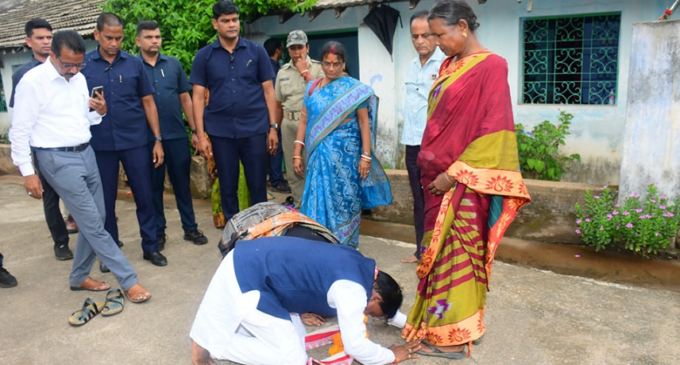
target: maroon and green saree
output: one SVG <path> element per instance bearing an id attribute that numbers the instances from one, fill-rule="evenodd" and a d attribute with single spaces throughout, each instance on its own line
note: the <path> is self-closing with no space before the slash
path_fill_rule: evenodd
<path id="1" fill-rule="evenodd" d="M 452 346 L 471 343 L 485 334 L 484 317 L 489 277 L 496 249 L 505 231 L 521 206 L 529 202 L 530 198 L 520 173 L 510 94 L 507 79 L 507 63 L 503 58 L 488 51 L 482 51 L 458 60 L 448 59 L 442 64 L 439 75 L 430 92 L 427 124 L 418 158 L 422 186 L 427 187 L 442 171 L 455 178 L 456 182 L 447 194 L 435 196 L 425 191 L 425 232 L 422 257 L 417 268 L 417 274 L 420 279 L 414 304 L 402 334 L 407 340 L 424 339 L 436 346 Z"/>

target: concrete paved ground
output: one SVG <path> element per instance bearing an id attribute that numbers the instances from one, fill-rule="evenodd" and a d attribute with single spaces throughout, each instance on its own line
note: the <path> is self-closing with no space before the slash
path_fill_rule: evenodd
<path id="1" fill-rule="evenodd" d="M 69 327 L 67 319 L 88 296 L 103 302 L 106 293 L 71 292 L 67 280 L 72 261 L 60 262 L 54 259 L 51 240 L 43 216 L 41 203 L 26 196 L 19 177 L 0 177 L 0 250 L 5 256 L 5 267 L 19 279 L 19 286 L 11 289 L 0 289 L 0 364 L 190 364 L 189 329 L 205 289 L 221 259 L 216 245 L 221 232 L 213 228 L 209 205 L 204 202 L 197 202 L 196 210 L 199 226 L 211 240 L 206 246 L 195 246 L 183 240 L 177 212 L 171 199 L 166 200 L 169 241 L 164 252 L 170 263 L 160 269 L 143 260 L 133 202 L 128 198 L 118 202 L 117 211 L 124 251 L 136 269 L 140 280 L 154 295 L 149 302 L 139 305 L 126 302 L 124 312 L 114 317 L 98 316 L 81 328 Z M 472 358 L 457 363 L 464 364 L 680 364 L 680 293 L 625 286 L 506 264 L 498 262 L 494 268 L 488 301 L 487 334 L 483 343 L 474 349 Z M 366 255 L 376 259 L 381 269 L 395 276 L 405 289 L 404 312 L 410 308 L 417 283 L 413 265 L 400 264 L 398 260 L 412 252 L 413 246 L 398 241 L 362 236 L 360 250 Z M 399 330 L 372 319 L 368 325 L 371 339 L 384 345 L 400 343 Z M 435 365 L 452 363 L 442 359 L 423 358 L 407 363 Z M 102 274 L 94 267 L 92 277 L 116 284 L 113 274 Z"/>

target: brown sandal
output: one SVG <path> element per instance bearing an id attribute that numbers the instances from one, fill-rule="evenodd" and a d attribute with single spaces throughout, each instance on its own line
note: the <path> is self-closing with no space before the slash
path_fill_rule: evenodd
<path id="1" fill-rule="evenodd" d="M 95 280 L 88 276 L 86 280 L 79 286 L 72 286 L 69 288 L 73 291 L 95 291 L 95 292 L 108 290 L 112 287 L 108 284 Z"/>
<path id="2" fill-rule="evenodd" d="M 152 295 L 143 287 L 139 284 L 135 284 L 125 292 L 129 300 L 133 303 L 141 303 L 147 301 Z"/>

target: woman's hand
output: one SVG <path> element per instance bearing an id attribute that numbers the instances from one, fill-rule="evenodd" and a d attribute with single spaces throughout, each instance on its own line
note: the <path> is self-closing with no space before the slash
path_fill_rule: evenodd
<path id="1" fill-rule="evenodd" d="M 303 161 L 301 157 L 299 158 L 294 158 L 294 170 L 296 174 L 300 176 L 304 176 L 304 170 Z"/>
<path id="2" fill-rule="evenodd" d="M 372 162 L 361 159 L 359 165 L 359 171 L 361 179 L 365 179 L 364 180 L 368 177 L 368 173 L 370 168 L 371 163 Z"/>
<path id="3" fill-rule="evenodd" d="M 454 186 L 455 180 L 453 177 L 447 175 L 445 171 L 444 173 L 439 174 L 435 180 L 426 187 L 432 195 L 442 195 L 447 192 Z"/>

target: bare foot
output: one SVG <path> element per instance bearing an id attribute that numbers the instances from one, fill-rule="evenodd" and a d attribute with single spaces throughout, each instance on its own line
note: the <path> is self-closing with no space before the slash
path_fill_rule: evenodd
<path id="1" fill-rule="evenodd" d="M 216 365 L 216 363 L 211 357 L 210 353 L 206 349 L 202 347 L 192 340 L 192 364 L 197 365 Z"/>
<path id="2" fill-rule="evenodd" d="M 436 346 L 429 343 L 423 342 L 420 351 L 427 353 L 431 353 L 438 352 L 435 349 L 443 353 L 456 353 L 461 352 L 465 350 L 465 345 L 447 346 Z"/>
<path id="3" fill-rule="evenodd" d="M 401 263 L 414 263 L 418 262 L 418 259 L 414 256 L 416 255 L 411 255 L 411 256 L 404 258 L 401 259 Z"/>

